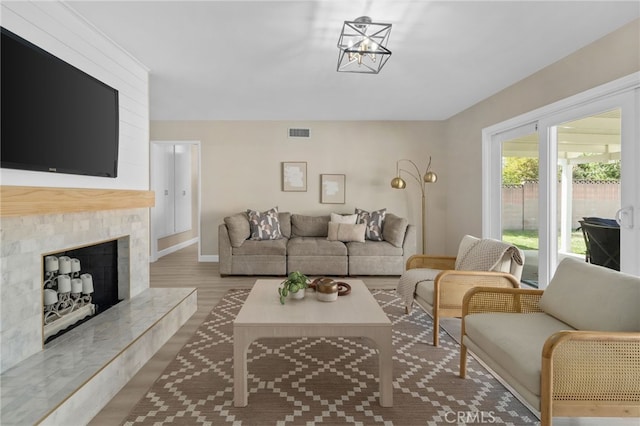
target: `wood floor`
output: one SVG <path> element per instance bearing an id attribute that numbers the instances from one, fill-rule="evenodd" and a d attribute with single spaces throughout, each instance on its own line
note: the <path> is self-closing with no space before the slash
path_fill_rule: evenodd
<path id="1" fill-rule="evenodd" d="M 198 310 L 185 324 L 142 368 L 126 386 L 95 416 L 89 425 L 119 425 L 162 373 L 171 360 L 175 358 L 176 354 L 187 342 L 212 309 L 229 289 L 240 288 L 251 288 L 256 277 L 220 277 L 217 263 L 206 262 L 200 263 L 197 259 L 197 243 L 158 260 L 150 265 L 150 287 L 196 287 L 198 295 Z M 369 288 L 396 288 L 398 277 L 366 277 L 365 282 Z"/>

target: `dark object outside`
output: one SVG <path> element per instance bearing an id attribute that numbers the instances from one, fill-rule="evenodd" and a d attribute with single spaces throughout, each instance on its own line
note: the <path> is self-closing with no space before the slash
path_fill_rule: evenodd
<path id="1" fill-rule="evenodd" d="M 619 271 L 620 269 L 620 229 L 615 220 L 590 217 L 586 217 L 580 222 L 580 229 L 582 230 L 586 246 L 586 261 L 590 263 L 602 266 Z"/>

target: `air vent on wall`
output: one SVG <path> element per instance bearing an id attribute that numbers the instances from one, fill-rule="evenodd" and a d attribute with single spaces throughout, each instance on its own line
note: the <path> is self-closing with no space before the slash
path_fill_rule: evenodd
<path id="1" fill-rule="evenodd" d="M 310 129 L 306 128 L 289 128 L 288 131 L 289 138 L 310 138 Z"/>

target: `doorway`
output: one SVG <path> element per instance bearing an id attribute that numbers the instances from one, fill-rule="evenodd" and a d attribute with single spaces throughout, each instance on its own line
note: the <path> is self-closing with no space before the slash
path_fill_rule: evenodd
<path id="1" fill-rule="evenodd" d="M 151 187 L 155 194 L 155 205 L 151 210 L 151 230 L 150 234 L 151 242 L 151 258 L 152 262 L 163 256 L 193 244 L 200 242 L 200 141 L 152 141 L 150 152 L 150 173 Z"/>

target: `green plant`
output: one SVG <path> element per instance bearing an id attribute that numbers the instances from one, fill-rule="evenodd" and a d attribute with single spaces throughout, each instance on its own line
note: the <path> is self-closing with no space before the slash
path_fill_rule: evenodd
<path id="1" fill-rule="evenodd" d="M 289 293 L 295 293 L 308 287 L 309 278 L 303 274 L 298 271 L 294 271 L 289 274 L 287 279 L 283 281 L 278 289 L 278 293 L 280 298 L 280 302 L 284 305 L 285 300 Z"/>

